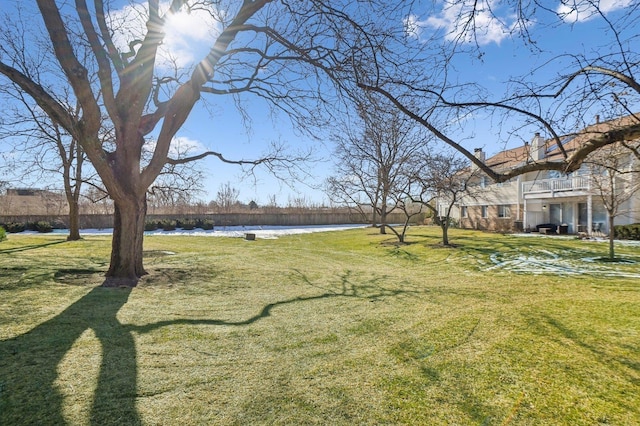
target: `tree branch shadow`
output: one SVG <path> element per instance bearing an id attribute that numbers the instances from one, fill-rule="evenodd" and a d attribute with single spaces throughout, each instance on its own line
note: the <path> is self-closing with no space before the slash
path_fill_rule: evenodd
<path id="1" fill-rule="evenodd" d="M 0 254 L 6 254 L 26 251 L 33 250 L 53 245 L 61 244 L 67 242 L 66 240 L 61 240 L 39 244 L 36 244 L 4 249 L 0 250 Z"/>
<path id="2" fill-rule="evenodd" d="M 94 425 L 117 424 L 135 425 L 142 423 L 136 407 L 137 391 L 137 366 L 134 333 L 148 333 L 163 327 L 178 325 L 247 326 L 272 316 L 274 308 L 293 304 L 310 302 L 332 298 L 354 298 L 371 300 L 384 297 L 419 293 L 420 290 L 389 289 L 382 285 L 383 277 L 372 277 L 359 285 L 353 282 L 352 272 L 348 271 L 338 277 L 334 289 L 314 284 L 303 272 L 295 271 L 301 283 L 321 291 L 317 294 L 291 298 L 267 304 L 255 315 L 240 321 L 230 321 L 210 318 L 192 319 L 173 319 L 142 325 L 129 325 L 120 323 L 117 318 L 118 312 L 127 302 L 132 289 L 96 287 L 53 318 L 40 324 L 25 334 L 0 342 L 0 424 L 67 424 L 63 414 L 64 396 L 57 387 L 58 366 L 80 336 L 87 330 L 93 330 L 102 347 L 102 359 L 90 414 L 90 423 Z"/>

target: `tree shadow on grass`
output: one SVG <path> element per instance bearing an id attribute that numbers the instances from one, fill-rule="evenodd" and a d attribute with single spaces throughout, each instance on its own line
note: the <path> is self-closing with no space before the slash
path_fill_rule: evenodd
<path id="1" fill-rule="evenodd" d="M 86 330 L 92 330 L 99 342 L 102 350 L 97 383 L 93 392 L 89 418 L 92 425 L 124 424 L 131 425 L 142 424 L 136 407 L 137 391 L 137 368 L 135 343 L 133 333 L 147 333 L 165 326 L 182 325 L 247 326 L 270 316 L 274 308 L 285 305 L 339 297 L 371 299 L 418 292 L 413 290 L 385 289 L 375 277 L 359 286 L 351 281 L 351 274 L 347 272 L 339 278 L 339 287 L 333 288 L 312 287 L 322 292 L 313 295 L 296 297 L 267 304 L 255 315 L 240 321 L 229 321 L 214 319 L 176 319 L 157 322 L 139 326 L 123 324 L 117 319 L 118 312 L 127 303 L 132 289 L 96 287 L 56 316 L 40 324 L 27 333 L 0 342 L 0 424 L 16 424 L 61 425 L 70 422 L 64 416 L 65 396 L 58 387 L 59 366 L 74 344 Z M 301 273 L 296 271 L 303 284 L 311 284 L 310 280 Z M 91 369 L 95 367 L 90 365 L 77 365 L 78 369 Z M 62 274 L 66 276 L 71 272 L 65 269 Z"/>
<path id="2" fill-rule="evenodd" d="M 632 339 L 625 343 L 617 342 L 605 335 L 601 340 L 585 333 L 582 326 L 567 319 L 563 320 L 548 314 L 530 315 L 528 327 L 545 338 L 565 347 L 570 347 L 574 353 L 574 358 L 594 365 L 596 371 L 608 371 L 608 374 L 593 375 L 590 370 L 583 369 L 571 374 L 571 368 L 578 368 L 571 364 L 563 367 L 579 382 L 580 376 L 586 376 L 587 385 L 571 383 L 567 385 L 573 388 L 593 386 L 593 389 L 584 389 L 583 394 L 590 394 L 591 399 L 604 401 L 614 413 L 628 413 L 626 419 L 638 418 L 640 411 L 637 402 L 637 390 L 640 386 L 640 361 L 635 356 L 638 352 L 638 344 Z M 595 384 L 596 376 L 600 382 Z M 562 366 L 561 360 L 557 364 Z M 609 378 L 603 380 L 603 376 Z"/>
<path id="3" fill-rule="evenodd" d="M 616 370 L 620 376 L 624 377 L 636 386 L 640 386 L 640 381 L 637 374 L 640 371 L 640 360 L 624 356 L 619 353 L 620 348 L 613 344 L 599 346 L 580 337 L 578 332 L 559 320 L 548 315 L 541 315 L 544 321 L 566 339 L 570 340 L 575 345 L 589 352 L 597 362 L 612 370 Z M 638 353 L 639 344 L 624 349 L 628 350 L 623 352 Z M 627 369 L 634 371 L 636 374 L 628 374 Z"/>
<path id="4" fill-rule="evenodd" d="M 36 244 L 24 246 L 9 248 L 0 250 L 0 254 L 6 254 L 19 252 L 37 249 L 53 245 L 61 244 L 67 242 L 67 241 L 63 239 L 58 241 L 48 242 L 40 244 Z"/>
<path id="5" fill-rule="evenodd" d="M 102 357 L 99 376 L 91 411 L 91 424 L 140 424 L 135 406 L 136 386 L 136 358 L 134 341 L 130 332 L 116 318 L 117 313 L 127 301 L 130 294 L 130 289 L 108 289 L 96 287 L 58 315 L 20 336 L 0 342 L 0 424 L 66 424 L 62 411 L 64 397 L 56 384 L 59 364 L 77 339 L 87 330 L 93 330 L 102 347 Z M 94 367 L 79 365 L 78 369 Z M 112 402 L 113 398 L 118 398 L 117 404 Z"/>

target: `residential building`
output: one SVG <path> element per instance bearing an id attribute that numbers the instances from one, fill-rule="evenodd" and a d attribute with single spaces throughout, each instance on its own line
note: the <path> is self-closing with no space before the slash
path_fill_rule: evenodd
<path id="1" fill-rule="evenodd" d="M 473 164 L 467 172 L 475 174 L 471 192 L 463 198 L 453 213 L 453 218 L 458 220 L 461 227 L 503 232 L 518 231 L 537 231 L 543 227 L 543 232 L 605 234 L 609 231 L 608 214 L 603 195 L 611 197 L 610 188 L 618 196 L 614 224 L 640 223 L 640 162 L 631 150 L 616 145 L 607 148 L 607 162 L 617 155 L 616 167 L 618 171 L 611 181 L 608 188 L 603 182 L 604 169 L 595 165 L 598 155 L 603 156 L 598 151 L 590 156 L 580 169 L 567 175 L 554 171 L 537 171 L 524 174 L 505 183 L 494 183 Z M 563 149 L 569 156 L 595 132 L 602 132 L 631 117 L 626 117 L 614 121 L 597 123 L 578 133 L 561 138 L 561 147 L 552 139 L 546 140 L 537 132 L 531 141 L 522 146 L 500 152 L 488 158 L 481 149 L 476 149 L 475 154 L 477 158 L 497 172 L 508 170 L 533 162 L 561 160 Z M 619 196 L 623 193 L 630 193 L 629 197 Z M 640 142 L 634 141 L 633 146 L 639 146 Z"/>

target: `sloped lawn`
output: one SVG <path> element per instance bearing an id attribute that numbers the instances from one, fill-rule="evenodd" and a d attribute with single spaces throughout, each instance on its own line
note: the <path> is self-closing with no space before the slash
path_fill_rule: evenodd
<path id="1" fill-rule="evenodd" d="M 96 235 L 74 243 L 57 236 L 11 236 L 0 245 L 0 424 L 291 425 L 417 424 L 498 425 L 555 425 L 640 424 L 640 287 L 639 246 L 618 246 L 617 255 L 633 261 L 589 268 L 589 260 L 606 255 L 606 244 L 565 239 L 527 238 L 451 230 L 452 249 L 438 246 L 438 229 L 420 226 L 409 231 L 408 245 L 394 245 L 392 236 L 381 236 L 369 228 L 250 241 L 231 238 L 149 236 L 145 241 L 147 275 L 135 290 L 99 288 L 109 257 L 109 237 Z M 547 266 L 563 263 L 560 269 Z"/>

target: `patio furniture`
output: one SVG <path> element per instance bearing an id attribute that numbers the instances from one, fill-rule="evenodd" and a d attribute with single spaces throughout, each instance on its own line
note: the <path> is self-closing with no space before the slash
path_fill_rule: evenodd
<path id="1" fill-rule="evenodd" d="M 546 223 L 547 224 L 542 224 L 536 225 L 536 228 L 537 232 L 544 234 L 555 233 L 557 232 L 558 227 L 556 224 Z M 541 230 L 545 229 L 544 230 L 544 231 Z"/>

